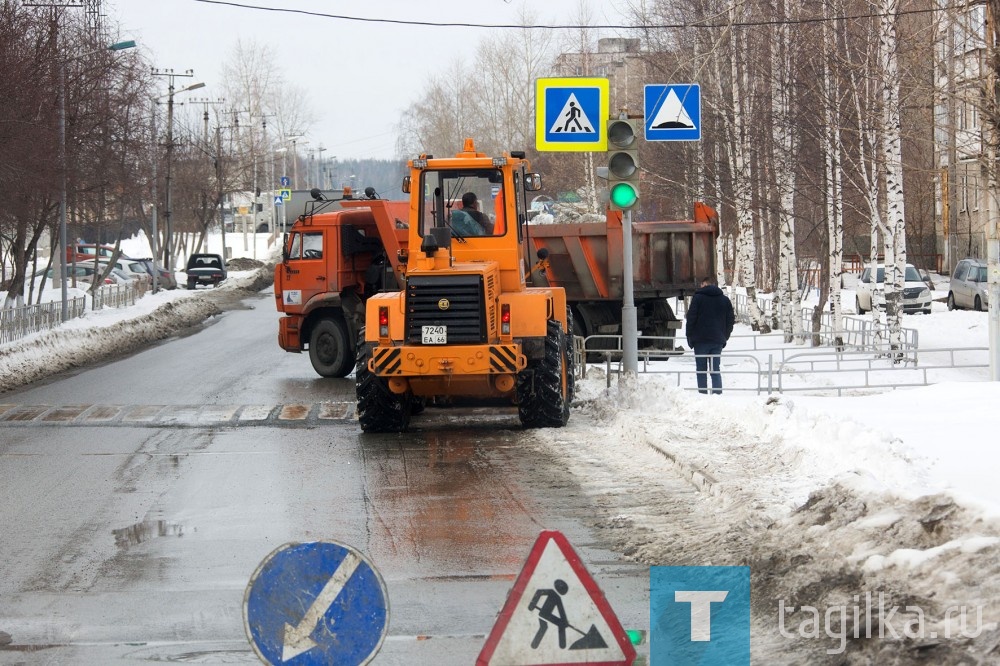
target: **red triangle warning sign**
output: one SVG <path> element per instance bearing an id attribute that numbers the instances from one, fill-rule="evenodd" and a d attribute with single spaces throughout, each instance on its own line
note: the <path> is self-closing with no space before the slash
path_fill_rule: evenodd
<path id="1" fill-rule="evenodd" d="M 567 666 L 586 663 L 592 666 L 631 666 L 636 656 L 635 650 L 603 594 L 564 535 L 556 531 L 543 531 L 538 537 L 476 662 L 477 666 Z"/>

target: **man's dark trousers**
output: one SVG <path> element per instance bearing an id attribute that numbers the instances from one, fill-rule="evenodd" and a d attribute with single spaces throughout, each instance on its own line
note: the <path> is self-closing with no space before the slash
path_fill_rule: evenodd
<path id="1" fill-rule="evenodd" d="M 700 393 L 707 394 L 708 375 L 710 366 L 712 393 L 717 394 L 722 394 L 722 382 L 720 368 L 720 355 L 724 346 L 714 343 L 701 343 L 693 345 L 693 350 L 696 356 L 697 385 Z"/>

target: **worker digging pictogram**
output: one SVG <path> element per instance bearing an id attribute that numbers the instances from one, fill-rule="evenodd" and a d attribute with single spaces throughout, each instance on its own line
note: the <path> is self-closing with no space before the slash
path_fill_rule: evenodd
<path id="1" fill-rule="evenodd" d="M 531 649 L 537 649 L 545 636 L 550 623 L 556 627 L 558 634 L 558 642 L 560 649 L 567 649 L 566 629 L 568 628 L 580 633 L 582 637 L 569 645 L 568 650 L 582 650 L 596 648 L 604 648 L 608 646 L 593 623 L 587 632 L 582 631 L 569 622 L 561 597 L 569 591 L 569 587 L 566 582 L 556 578 L 551 589 L 541 589 L 537 590 L 528 606 L 528 610 L 537 610 L 539 615 L 539 628 L 531 643 Z"/>

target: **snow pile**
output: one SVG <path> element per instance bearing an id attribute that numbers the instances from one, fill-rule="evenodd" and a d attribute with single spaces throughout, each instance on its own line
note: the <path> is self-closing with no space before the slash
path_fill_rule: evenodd
<path id="1" fill-rule="evenodd" d="M 644 376 L 606 388 L 602 370 L 594 370 L 578 385 L 578 396 L 567 428 L 536 432 L 537 445 L 565 462 L 568 472 L 601 509 L 593 525 L 624 554 L 649 565 L 749 565 L 754 580 L 753 655 L 760 663 L 788 663 L 790 653 L 818 664 L 817 655 L 842 655 L 828 663 L 913 663 L 916 651 L 937 665 L 989 661 L 1000 640 L 996 620 L 1000 613 L 1000 498 L 991 477 L 998 455 L 989 449 L 985 433 L 997 432 L 996 417 L 986 415 L 966 434 L 975 448 L 955 450 L 951 438 L 939 436 L 951 426 L 915 416 L 943 414 L 954 402 L 955 388 L 970 384 L 944 385 L 857 398 L 703 396 L 668 385 L 664 377 Z M 779 601 L 790 608 L 846 609 L 845 621 L 826 634 L 801 636 L 802 610 L 779 629 Z M 901 611 L 887 625 L 901 637 L 865 641 L 865 631 L 880 626 L 879 608 L 865 607 L 865 599 L 884 599 L 882 621 L 894 605 Z M 957 469 L 981 470 L 979 485 L 962 501 L 954 490 Z M 1000 386 L 976 383 L 984 404 L 970 404 L 972 412 L 1000 399 Z M 959 637 L 954 624 L 963 605 L 983 619 L 967 618 L 969 632 Z M 941 459 L 956 460 L 943 475 Z M 908 638 L 902 628 L 917 627 L 921 630 Z M 965 409 L 952 409 L 951 416 L 966 417 Z M 842 661 L 847 652 L 861 661 Z"/>

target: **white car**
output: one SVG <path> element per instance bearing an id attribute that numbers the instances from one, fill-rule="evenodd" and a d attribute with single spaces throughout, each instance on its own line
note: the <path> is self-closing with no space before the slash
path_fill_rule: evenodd
<path id="1" fill-rule="evenodd" d="M 885 306 L 884 288 L 885 274 L 885 264 L 878 264 L 875 280 L 872 280 L 872 271 L 871 266 L 865 267 L 862 273 L 857 286 L 856 299 L 857 313 L 862 314 L 872 310 L 873 306 L 883 310 Z M 904 313 L 922 312 L 930 315 L 932 298 L 930 286 L 923 280 L 915 267 L 911 264 L 906 264 L 905 270 L 902 305 Z"/>

